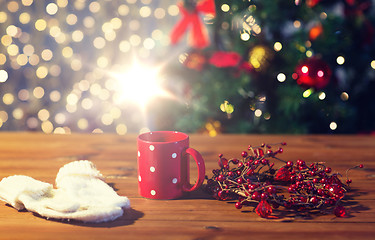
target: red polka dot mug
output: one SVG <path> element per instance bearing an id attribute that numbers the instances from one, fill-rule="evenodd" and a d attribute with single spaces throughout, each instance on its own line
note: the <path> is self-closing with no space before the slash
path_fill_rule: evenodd
<path id="1" fill-rule="evenodd" d="M 175 199 L 181 197 L 186 192 L 190 192 L 199 188 L 203 183 L 205 175 L 205 166 L 204 161 L 200 153 L 194 149 L 189 147 L 189 137 L 187 134 L 175 131 L 157 131 L 153 132 L 149 132 L 139 135 L 137 139 L 138 153 L 138 178 L 139 194 L 144 197 L 152 199 Z M 198 168 L 198 179 L 192 187 L 190 183 L 189 164 L 189 155 L 193 156 Z"/>

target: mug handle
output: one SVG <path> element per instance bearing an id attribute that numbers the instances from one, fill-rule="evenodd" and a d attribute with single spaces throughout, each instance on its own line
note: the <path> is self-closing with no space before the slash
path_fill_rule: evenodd
<path id="1" fill-rule="evenodd" d="M 183 187 L 183 191 L 187 192 L 191 192 L 197 189 L 203 184 L 205 176 L 205 164 L 203 159 L 200 153 L 194 149 L 192 148 L 188 148 L 184 151 L 186 151 L 186 153 L 191 155 L 194 159 L 197 165 L 198 169 L 198 179 L 196 183 L 191 188 Z"/>

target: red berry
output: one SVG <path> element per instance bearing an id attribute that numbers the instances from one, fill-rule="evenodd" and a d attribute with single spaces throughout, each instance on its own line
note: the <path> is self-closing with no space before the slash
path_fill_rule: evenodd
<path id="1" fill-rule="evenodd" d="M 292 167 L 293 166 L 293 162 L 292 161 L 288 161 L 286 164 L 287 167 Z"/>
<path id="2" fill-rule="evenodd" d="M 323 189 L 318 189 L 317 192 L 319 195 L 323 196 L 325 194 Z"/>
<path id="3" fill-rule="evenodd" d="M 322 171 L 318 173 L 319 176 L 323 178 L 325 175 L 326 177 L 326 173 Z"/>
<path id="4" fill-rule="evenodd" d="M 245 151 L 244 150 L 241 154 L 242 157 L 247 157 L 248 155 L 249 154 Z"/>
<path id="5" fill-rule="evenodd" d="M 317 204 L 319 201 L 318 197 L 314 196 L 310 198 L 310 202 L 314 204 Z"/>
<path id="6" fill-rule="evenodd" d="M 228 160 L 225 158 L 220 158 L 219 162 L 218 160 L 218 165 L 221 167 L 225 167 L 223 166 L 228 165 Z"/>
<path id="7" fill-rule="evenodd" d="M 344 197 L 344 191 L 341 186 L 335 185 L 331 185 L 329 188 L 329 190 L 335 198 L 339 199 L 343 197 Z"/>
<path id="8" fill-rule="evenodd" d="M 223 200 L 224 198 L 225 200 L 226 195 L 226 191 L 222 191 L 222 190 L 218 192 L 218 197 Z"/>
<path id="9" fill-rule="evenodd" d="M 264 155 L 264 153 L 262 149 L 260 148 L 256 149 L 255 148 L 255 153 L 257 157 L 263 157 Z"/>
<path id="10" fill-rule="evenodd" d="M 257 191 L 256 191 L 252 194 L 251 199 L 254 200 L 259 201 L 261 198 L 261 194 Z"/>
<path id="11" fill-rule="evenodd" d="M 363 168 L 364 166 L 365 165 L 361 164 L 360 163 L 359 168 Z"/>
<path id="12" fill-rule="evenodd" d="M 237 202 L 236 201 L 235 206 L 237 209 L 241 209 L 243 205 L 242 204 L 241 202 Z"/>
<path id="13" fill-rule="evenodd" d="M 280 148 L 276 151 L 279 153 L 283 153 L 283 148 Z"/>
<path id="14" fill-rule="evenodd" d="M 326 167 L 325 170 L 326 173 L 329 173 L 333 170 L 329 167 Z"/>
<path id="15" fill-rule="evenodd" d="M 261 200 L 264 200 L 268 198 L 268 194 L 265 192 L 264 191 L 261 195 Z"/>
<path id="16" fill-rule="evenodd" d="M 267 154 L 272 155 L 273 153 L 273 151 L 269 149 L 268 151 L 267 149 Z"/>
<path id="17" fill-rule="evenodd" d="M 305 167 L 306 165 L 305 161 L 298 159 L 297 161 L 297 165 L 302 166 L 300 167 Z"/>
<path id="18" fill-rule="evenodd" d="M 296 175 L 292 175 L 291 177 L 290 175 L 290 181 L 294 182 L 295 180 L 296 182 Z"/>
<path id="19" fill-rule="evenodd" d="M 270 186 L 267 188 L 267 192 L 270 194 L 275 194 L 276 192 L 276 188 L 274 186 Z"/>
<path id="20" fill-rule="evenodd" d="M 299 174 L 297 178 L 298 181 L 303 181 L 304 177 L 302 174 Z"/>
<path id="21" fill-rule="evenodd" d="M 234 164 L 238 164 L 239 160 L 237 159 L 232 159 L 232 161 Z"/>
<path id="22" fill-rule="evenodd" d="M 347 179 L 346 182 L 348 185 L 353 182 L 352 181 L 351 179 Z"/>
<path id="23" fill-rule="evenodd" d="M 246 174 L 249 176 L 254 174 L 254 170 L 252 169 L 250 169 Z"/>
<path id="24" fill-rule="evenodd" d="M 269 164 L 269 160 L 267 159 L 262 159 L 261 163 L 264 165 L 265 165 Z"/>
<path id="25" fill-rule="evenodd" d="M 220 174 L 217 178 L 218 181 L 222 182 L 226 179 L 224 175 Z"/>

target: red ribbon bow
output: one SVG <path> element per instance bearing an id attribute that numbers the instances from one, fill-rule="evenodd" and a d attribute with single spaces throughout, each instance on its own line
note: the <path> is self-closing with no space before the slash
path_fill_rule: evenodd
<path id="1" fill-rule="evenodd" d="M 210 14 L 215 15 L 215 5 L 214 0 L 203 0 L 198 3 L 192 12 L 184 8 L 183 4 L 179 4 L 179 8 L 182 15 L 181 19 L 175 26 L 170 35 L 171 43 L 176 44 L 181 38 L 190 25 L 192 29 L 191 36 L 191 41 L 190 43 L 192 47 L 197 48 L 203 48 L 209 45 L 209 41 L 207 31 L 201 21 L 199 17 L 199 13 Z"/>

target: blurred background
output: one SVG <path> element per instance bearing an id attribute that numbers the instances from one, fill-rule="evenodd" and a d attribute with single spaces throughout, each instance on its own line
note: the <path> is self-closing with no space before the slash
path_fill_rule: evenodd
<path id="1" fill-rule="evenodd" d="M 76 132 L 128 134 L 151 130 L 175 130 L 208 134 L 212 136 L 222 133 L 328 133 L 375 134 L 375 0 L 186 0 L 182 1 L 166 0 L 34 0 L 0 0 L 0 131 L 34 131 L 63 134 Z"/>

